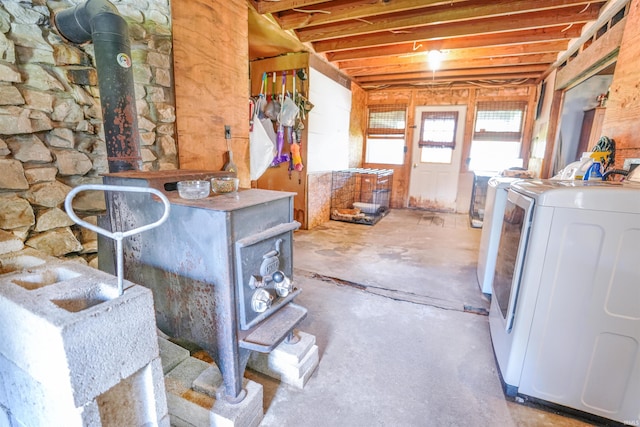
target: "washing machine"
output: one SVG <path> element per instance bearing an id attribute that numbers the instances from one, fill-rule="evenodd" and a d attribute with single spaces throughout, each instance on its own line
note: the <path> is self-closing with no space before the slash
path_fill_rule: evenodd
<path id="1" fill-rule="evenodd" d="M 626 184 L 585 181 L 524 180 L 512 184 L 508 190 L 497 254 L 489 318 L 492 343 L 506 394 L 548 402 L 597 417 L 632 425 L 640 425 L 640 262 L 640 175 Z"/>
<path id="2" fill-rule="evenodd" d="M 482 228 L 477 267 L 477 276 L 479 287 L 484 294 L 490 295 L 495 266 L 498 244 L 500 236 L 502 221 L 507 195 L 507 191 L 511 183 L 521 180 L 519 178 L 495 176 L 489 179 L 487 189 L 483 223 Z"/>

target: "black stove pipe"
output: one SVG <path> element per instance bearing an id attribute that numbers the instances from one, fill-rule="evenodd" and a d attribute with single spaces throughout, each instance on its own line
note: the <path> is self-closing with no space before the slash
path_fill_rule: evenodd
<path id="1" fill-rule="evenodd" d="M 141 169 L 141 159 L 135 95 L 128 26 L 113 4 L 106 0 L 88 0 L 84 3 L 59 12 L 55 15 L 54 22 L 61 35 L 70 41 L 79 44 L 93 41 L 95 48 L 95 55 L 109 168 L 109 172 L 117 172 Z"/>

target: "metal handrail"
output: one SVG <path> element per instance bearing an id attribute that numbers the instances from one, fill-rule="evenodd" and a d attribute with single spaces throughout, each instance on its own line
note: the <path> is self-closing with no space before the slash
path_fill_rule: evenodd
<path id="1" fill-rule="evenodd" d="M 123 295 L 123 255 L 122 240 L 126 237 L 152 229 L 160 225 L 166 221 L 170 212 L 170 203 L 168 199 L 161 191 L 152 188 L 110 185 L 90 184 L 76 187 L 69 192 L 65 199 L 65 209 L 70 218 L 77 224 L 116 241 L 118 296 Z M 164 211 L 162 216 L 157 221 L 140 227 L 125 231 L 112 232 L 87 222 L 79 218 L 75 213 L 72 206 L 72 202 L 74 198 L 78 193 L 92 190 L 122 192 L 149 193 L 158 196 L 161 200 L 164 206 Z"/>

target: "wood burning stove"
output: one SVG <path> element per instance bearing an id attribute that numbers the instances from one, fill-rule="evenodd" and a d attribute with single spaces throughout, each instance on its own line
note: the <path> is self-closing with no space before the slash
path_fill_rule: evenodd
<path id="1" fill-rule="evenodd" d="M 292 232 L 301 225 L 293 220 L 293 193 L 254 189 L 243 189 L 237 192 L 192 200 L 179 198 L 175 185 L 180 180 L 203 179 L 226 175 L 220 172 L 178 170 L 174 171 L 148 172 L 131 171 L 107 174 L 103 184 L 154 188 L 163 192 L 171 202 L 171 212 L 167 221 L 155 229 L 123 240 L 125 279 L 152 289 L 158 328 L 172 337 L 196 344 L 208 352 L 216 362 L 223 376 L 225 398 L 231 403 L 243 400 L 242 381 L 250 351 L 269 352 L 282 342 L 292 338 L 293 330 L 306 315 L 308 310 L 292 302 L 300 292 L 293 284 Z M 116 192 L 106 192 L 107 215 L 101 219 L 102 226 L 113 231 L 123 231 L 156 220 L 163 208 L 161 203 L 148 194 Z M 108 241 L 99 241 L 99 268 L 110 272 L 113 265 L 113 250 Z"/>

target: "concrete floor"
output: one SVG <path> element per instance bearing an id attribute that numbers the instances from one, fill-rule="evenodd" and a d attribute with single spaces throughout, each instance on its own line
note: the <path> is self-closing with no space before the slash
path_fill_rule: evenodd
<path id="1" fill-rule="evenodd" d="M 489 300 L 479 291 L 475 271 L 481 230 L 470 228 L 468 216 L 409 210 L 393 210 L 375 226 L 330 221 L 310 231 L 297 231 L 294 238 L 295 283 L 304 291 L 295 301 L 308 308 L 309 314 L 300 327 L 302 331 L 315 335 L 320 353 L 320 364 L 302 391 L 250 370 L 245 373 L 247 377 L 263 385 L 265 416 L 261 426 L 327 427 L 331 426 L 591 426 L 576 419 L 509 401 L 504 397 L 492 349 L 487 315 Z"/>

